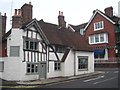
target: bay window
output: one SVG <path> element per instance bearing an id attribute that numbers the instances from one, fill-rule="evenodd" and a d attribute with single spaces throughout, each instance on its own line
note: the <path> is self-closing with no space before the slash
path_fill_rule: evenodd
<path id="1" fill-rule="evenodd" d="M 89 36 L 89 44 L 97 44 L 104 43 L 108 43 L 108 34 L 106 33 L 101 33 L 99 34 L 94 34 Z"/>

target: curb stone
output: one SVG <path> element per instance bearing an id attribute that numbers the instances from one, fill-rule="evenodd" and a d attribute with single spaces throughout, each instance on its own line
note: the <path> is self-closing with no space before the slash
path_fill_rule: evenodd
<path id="1" fill-rule="evenodd" d="M 13 88 L 13 87 L 24 87 L 24 86 L 32 87 L 32 86 L 47 85 L 47 84 L 59 83 L 59 82 L 70 81 L 70 80 L 80 79 L 80 78 L 85 78 L 85 77 L 95 76 L 100 74 L 106 73 L 102 71 L 97 71 L 93 73 L 89 73 L 89 74 L 82 74 L 82 75 L 78 75 L 78 76 L 64 77 L 62 79 L 59 79 L 55 81 L 54 80 L 53 81 L 52 80 L 49 82 L 47 80 L 46 81 L 40 81 L 40 82 L 38 81 L 36 84 L 27 84 L 27 83 L 24 84 L 22 82 L 16 82 L 16 84 L 11 86 L 11 85 L 3 85 L 3 88 L 7 88 L 7 87 L 10 88 L 10 87 Z M 27 81 L 30 82 L 30 81 Z M 39 83 L 38 82 L 39 82 Z M 21 83 L 21 84 L 20 83 Z"/>

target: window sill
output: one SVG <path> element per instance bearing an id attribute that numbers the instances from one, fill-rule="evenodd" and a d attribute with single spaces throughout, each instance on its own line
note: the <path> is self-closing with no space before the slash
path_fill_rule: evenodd
<path id="1" fill-rule="evenodd" d="M 95 29 L 94 27 L 94 31 L 103 30 L 105 28 L 101 28 Z"/>
<path id="2" fill-rule="evenodd" d="M 78 71 L 88 71 L 88 69 L 78 69 Z"/>
<path id="3" fill-rule="evenodd" d="M 62 71 L 60 70 L 53 70 L 56 72 Z"/>
<path id="4" fill-rule="evenodd" d="M 90 45 L 99 44 L 105 44 L 109 42 L 99 42 L 97 43 L 89 43 Z"/>
<path id="5" fill-rule="evenodd" d="M 38 75 L 40 73 L 26 73 L 26 75 Z"/>
<path id="6" fill-rule="evenodd" d="M 15 58 L 19 58 L 21 56 L 11 56 L 9 57 Z"/>
<path id="7" fill-rule="evenodd" d="M 34 50 L 28 49 L 23 49 L 24 51 L 28 51 L 39 52 L 38 50 Z"/>

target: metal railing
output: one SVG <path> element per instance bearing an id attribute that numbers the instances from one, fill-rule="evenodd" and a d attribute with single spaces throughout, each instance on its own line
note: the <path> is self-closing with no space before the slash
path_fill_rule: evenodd
<path id="1" fill-rule="evenodd" d="M 120 63 L 120 57 L 116 58 L 108 58 L 108 60 L 95 60 L 95 64 L 100 63 Z"/>

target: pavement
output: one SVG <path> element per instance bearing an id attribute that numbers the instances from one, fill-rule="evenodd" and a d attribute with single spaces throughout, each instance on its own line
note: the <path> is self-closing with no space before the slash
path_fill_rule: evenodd
<path id="1" fill-rule="evenodd" d="M 0 87 L 7 88 L 8 88 L 12 87 L 10 88 L 15 87 L 17 86 L 18 87 L 22 87 L 26 86 L 24 87 L 28 86 L 32 86 L 33 88 L 33 86 L 44 85 L 55 83 L 67 81 L 76 79 L 88 77 L 97 75 L 105 73 L 106 72 L 100 71 L 94 71 L 96 72 L 85 74 L 75 76 L 63 77 L 58 77 L 45 79 L 39 80 L 25 81 L 8 81 L 2 80 L 2 85 L 0 85 Z"/>

